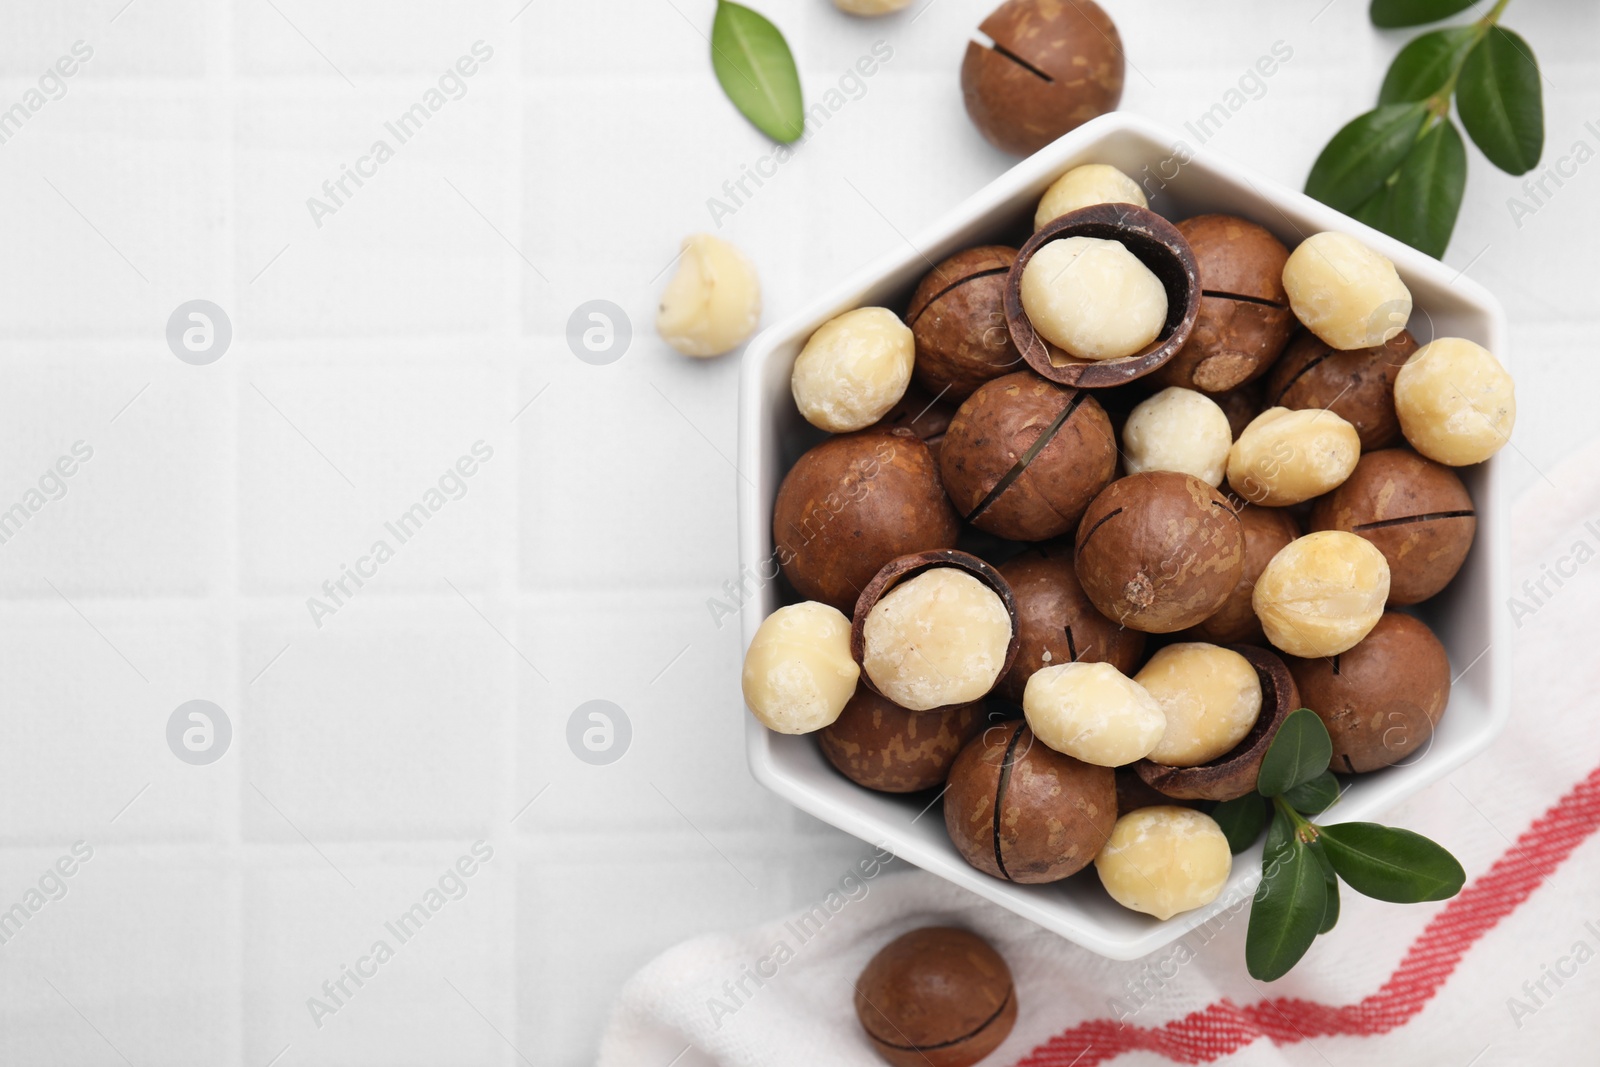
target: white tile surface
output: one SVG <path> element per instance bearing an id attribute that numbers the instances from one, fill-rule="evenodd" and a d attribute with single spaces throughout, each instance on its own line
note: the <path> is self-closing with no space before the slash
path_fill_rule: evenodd
<path id="1" fill-rule="evenodd" d="M 97 854 L 0 954 L 0 1063 L 267 1064 L 430 1063 L 586 1063 L 616 983 L 673 940 L 762 917 L 816 896 L 864 847 L 764 794 L 744 769 L 737 692 L 738 640 L 704 606 L 737 571 L 733 526 L 736 362 L 679 359 L 650 330 L 661 277 L 686 232 L 716 229 L 756 258 L 771 322 L 909 235 L 1008 165 L 962 118 L 955 70 L 988 0 L 939 0 L 887 21 L 848 20 L 822 0 L 767 0 L 758 6 L 788 33 L 814 99 L 882 39 L 894 57 L 718 229 L 706 204 L 772 149 L 721 97 L 706 62 L 712 0 L 470 4 L 33 0 L 11 3 L 0 51 L 0 106 L 8 106 L 79 39 L 95 54 L 0 152 L 7 225 L 0 263 L 0 504 L 17 500 L 76 439 L 96 454 L 0 553 L 0 633 L 8 682 L 0 706 L 0 907 L 17 900 L 75 840 L 93 841 Z M 1191 17 L 1155 0 L 1109 0 L 1133 62 L 1124 105 L 1175 127 L 1196 119 L 1277 40 L 1296 54 L 1206 145 L 1295 185 L 1333 129 L 1365 106 L 1404 34 L 1374 34 L 1352 0 L 1326 8 L 1236 0 Z M 1527 486 L 1590 435 L 1592 284 L 1600 168 L 1589 164 L 1518 229 L 1504 204 L 1520 187 L 1472 151 L 1468 201 L 1447 261 L 1493 288 L 1512 312 L 1521 405 L 1515 482 Z M 1600 81 L 1586 51 L 1600 15 L 1578 5 L 1512 5 L 1507 17 L 1544 59 L 1551 153 L 1600 120 Z M 480 836 L 497 857 L 349 1006 L 315 1028 L 304 1000 Z M 305 604 L 480 437 L 496 457 L 319 630 Z M 480 38 L 495 56 L 318 229 L 306 205 Z M 208 368 L 173 359 L 163 338 L 173 308 L 199 296 L 222 304 L 234 324 L 233 348 Z M 635 327 L 631 348 L 610 367 L 579 362 L 563 337 L 574 307 L 596 297 L 622 305 Z M 197 697 L 223 706 L 235 730 L 230 751 L 208 767 L 179 762 L 164 740 L 172 709 Z M 624 707 L 635 733 L 628 754 L 608 767 L 582 763 L 566 746 L 568 716 L 594 698 Z"/>

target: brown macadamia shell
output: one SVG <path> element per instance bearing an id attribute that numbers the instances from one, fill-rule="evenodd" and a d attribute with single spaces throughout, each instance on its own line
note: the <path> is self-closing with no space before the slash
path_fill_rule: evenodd
<path id="1" fill-rule="evenodd" d="M 803 598 L 827 603 L 850 615 L 861 591 L 888 561 L 910 552 L 955 546 L 960 524 L 942 487 L 933 455 L 911 430 L 901 429 L 886 433 L 870 430 L 829 438 L 802 455 L 780 484 L 773 513 L 773 534 L 780 570 Z"/>
<path id="2" fill-rule="evenodd" d="M 1364 537 L 1383 553 L 1390 570 L 1390 606 L 1420 603 L 1441 591 L 1457 575 L 1473 544 L 1477 522 L 1471 496 L 1455 471 L 1402 447 L 1365 453 L 1348 479 L 1340 487 L 1318 499 L 1311 513 L 1310 530 L 1343 530 Z"/>
<path id="3" fill-rule="evenodd" d="M 958 850 L 976 869 L 1014 882 L 1032 884 L 1058 881 L 1084 868 L 1104 844 L 1117 818 L 1114 770 L 1087 764 L 1047 748 L 1022 722 L 987 728 L 964 749 L 951 769 L 943 804 L 947 829 Z"/>
<path id="4" fill-rule="evenodd" d="M 877 952 L 854 984 L 856 1014 L 878 1054 L 895 1067 L 969 1067 L 988 1055 L 1008 1037 L 1017 1015 L 1017 1000 L 1012 976 L 1003 958 L 981 936 L 953 927 L 924 927 L 903 934 Z"/>
<path id="5" fill-rule="evenodd" d="M 1223 392 L 1253 380 L 1265 373 L 1287 345 L 1295 324 L 1280 278 L 1289 250 L 1265 228 L 1236 216 L 1208 214 L 1178 222 L 1177 229 L 1189 243 L 1196 261 L 1203 295 L 1195 325 L 1184 347 L 1156 373 L 1163 384 L 1199 390 L 1210 394 Z"/>
<path id="6" fill-rule="evenodd" d="M 1008 272 L 1018 253 L 1013 247 L 991 245 L 964 250 L 939 263 L 919 284 L 907 309 L 906 322 L 912 329 L 915 346 L 913 381 L 928 393 L 957 404 L 987 381 L 1025 366 L 1009 335 L 1004 310 L 1004 296 Z"/>
<path id="7" fill-rule="evenodd" d="M 1236 441 L 1244 430 L 1267 406 L 1264 402 L 1260 379 L 1210 396 L 1221 407 L 1228 419 L 1232 436 Z"/>
<path id="8" fill-rule="evenodd" d="M 1266 389 L 1266 405 L 1300 409 L 1316 408 L 1330 410 L 1355 426 L 1363 451 L 1374 451 L 1400 444 L 1403 440 L 1394 400 L 1394 384 L 1402 367 L 1419 346 L 1411 333 L 1403 330 L 1381 346 L 1345 351 L 1336 350 L 1308 331 L 1298 332 L 1273 368 Z"/>
<path id="9" fill-rule="evenodd" d="M 1446 649 L 1425 623 L 1405 613 L 1386 612 L 1366 638 L 1347 651 L 1331 658 L 1302 659 L 1285 657 L 1305 704 L 1324 720 L 1334 747 L 1330 769 L 1337 773 L 1365 773 L 1395 764 L 1420 750 L 1430 739 L 1447 706 L 1451 683 L 1451 670 Z"/>
<path id="10" fill-rule="evenodd" d="M 1117 108 L 1124 86 L 1125 64 L 1120 37 L 1113 21 L 1094 0 L 1006 0 L 979 24 L 979 31 L 993 41 L 993 46 L 969 41 L 959 76 L 967 113 L 985 138 L 1003 151 L 1027 156 L 1081 124 Z"/>
<path id="11" fill-rule="evenodd" d="M 1146 640 L 1144 633 L 1119 625 L 1101 614 L 1084 593 L 1073 568 L 1071 545 L 1041 545 L 1017 555 L 997 569 L 1011 587 L 1018 606 L 1019 654 L 995 692 L 1019 705 L 1028 679 L 1043 667 L 1070 662 L 1107 662 L 1131 677 L 1141 660 Z"/>
<path id="12" fill-rule="evenodd" d="M 1054 385 L 1025 370 L 985 383 L 962 404 L 948 428 L 940 450 L 939 470 L 957 512 L 981 530 L 1014 540 L 1040 541 L 1071 532 L 1090 500 L 1110 482 L 1116 467 L 1116 443 L 1110 422 L 1100 405 L 1086 393 Z"/>
<path id="13" fill-rule="evenodd" d="M 1185 633 L 1196 639 L 1217 644 L 1266 644 L 1265 634 L 1253 607 L 1252 596 L 1256 580 L 1276 553 L 1302 534 L 1299 524 L 1288 510 L 1246 504 L 1237 509 L 1244 537 L 1244 566 L 1239 581 L 1217 612 Z"/>
<path id="14" fill-rule="evenodd" d="M 981 702 L 930 712 L 912 712 L 860 685 L 836 721 L 817 733 L 822 753 L 835 768 L 857 784 L 883 793 L 910 793 L 942 785 L 958 753 L 987 722 Z"/>
<path id="15" fill-rule="evenodd" d="M 1163 795 L 1183 800 L 1231 800 L 1255 790 L 1261 763 L 1277 732 L 1288 715 L 1301 706 L 1301 697 L 1291 673 L 1282 657 L 1266 649 L 1245 645 L 1232 645 L 1231 650 L 1244 657 L 1256 671 L 1262 689 L 1262 704 L 1259 716 L 1248 734 L 1230 751 L 1206 763 L 1189 767 L 1166 766 L 1146 759 L 1133 764 L 1134 771 L 1145 784 Z"/>
<path id="16" fill-rule="evenodd" d="M 1226 497 L 1199 479 L 1175 472 L 1147 471 L 1112 482 L 1090 505 L 1078 528 L 1075 559 L 1076 573 L 1084 591 L 1102 614 L 1127 626 L 1149 633 L 1169 633 L 1200 624 L 1225 603 L 1243 575 L 1244 539 L 1238 516 Z"/>

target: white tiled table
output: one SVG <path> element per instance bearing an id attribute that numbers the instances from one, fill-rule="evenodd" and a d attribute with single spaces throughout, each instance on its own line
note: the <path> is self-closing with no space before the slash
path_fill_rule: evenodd
<path id="1" fill-rule="evenodd" d="M 0 108 L 82 39 L 94 56 L 1 147 L 0 510 L 11 505 L 80 439 L 94 454 L 0 551 L 0 910 L 12 906 L 80 839 L 95 852 L 0 950 L 0 1062 L 23 1064 L 498 1064 L 586 1062 L 614 989 L 633 968 L 677 939 L 771 915 L 817 893 L 866 847 L 796 813 L 755 786 L 742 763 L 736 626 L 715 624 L 706 602 L 734 577 L 735 361 L 684 361 L 653 338 L 652 304 L 682 234 L 714 226 L 705 202 L 771 148 L 727 106 L 708 69 L 709 0 L 615 0 L 606 4 L 132 0 L 10 0 L 0 41 Z M 882 39 L 894 55 L 721 229 L 759 262 L 771 320 L 882 252 L 1008 165 L 964 120 L 954 70 L 988 0 L 934 0 L 914 20 L 850 21 L 822 0 L 763 0 L 789 36 L 814 99 Z M 1368 29 L 1359 0 L 1296 4 L 1236 1 L 1193 16 L 1152 0 L 1113 0 L 1132 61 L 1124 105 L 1178 127 L 1195 119 L 1277 40 L 1295 55 L 1206 145 L 1297 185 L 1325 137 L 1366 104 L 1396 43 Z M 1503 204 L 1518 186 L 1473 154 L 1468 203 L 1448 258 L 1499 293 L 1513 315 L 1522 410 L 1514 475 L 1524 485 L 1591 434 L 1593 291 L 1600 169 L 1587 167 L 1519 229 Z M 1592 6 L 1516 3 L 1507 15 L 1546 62 L 1550 161 L 1580 138 L 1599 148 L 1600 82 L 1588 53 L 1600 27 Z M 480 439 L 494 456 L 319 629 L 305 606 Z M 481 39 L 494 55 L 319 228 L 306 204 Z M 495 850 L 464 888 L 317 1026 L 306 1002 L 356 961 L 479 839 Z M 216 301 L 232 318 L 233 346 L 209 367 L 179 362 L 163 340 L 172 309 L 195 297 Z M 606 367 L 578 361 L 563 338 L 573 308 L 598 297 L 625 307 L 636 331 L 625 357 Z M 228 754 L 208 767 L 181 763 L 166 746 L 167 716 L 193 697 L 220 704 L 235 730 Z M 621 761 L 592 767 L 567 749 L 567 716 L 593 698 L 625 708 L 634 738 Z"/>

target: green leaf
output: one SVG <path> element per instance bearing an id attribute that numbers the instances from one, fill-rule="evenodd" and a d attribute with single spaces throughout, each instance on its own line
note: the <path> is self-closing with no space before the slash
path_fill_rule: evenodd
<path id="1" fill-rule="evenodd" d="M 1282 795 L 1283 800 L 1288 803 L 1297 811 L 1306 815 L 1316 815 L 1328 809 L 1340 796 L 1340 785 L 1331 772 L 1325 771 L 1310 780 L 1285 791 Z"/>
<path id="2" fill-rule="evenodd" d="M 1460 864 L 1445 848 L 1414 832 L 1365 822 L 1353 822 L 1320 827 L 1320 839 L 1337 874 L 1356 891 L 1372 898 L 1397 903 L 1410 903 L 1448 899 L 1460 890 L 1466 877 Z"/>
<path id="3" fill-rule="evenodd" d="M 1384 231 L 1431 256 L 1441 259 L 1447 247 L 1461 206 L 1466 181 L 1467 163 L 1464 144 L 1453 123 L 1446 117 L 1424 135 L 1402 165 L 1390 192 L 1390 199 Z"/>
<path id="4" fill-rule="evenodd" d="M 1332 754 L 1332 745 L 1326 728 L 1315 712 L 1301 707 L 1286 717 L 1264 756 L 1258 776 L 1257 790 L 1264 796 L 1277 796 L 1313 779 L 1327 770 Z"/>
<path id="5" fill-rule="evenodd" d="M 1391 224 L 1390 219 L 1393 203 L 1393 185 L 1386 183 L 1371 197 L 1349 213 L 1354 218 L 1385 233 L 1389 232 Z"/>
<path id="6" fill-rule="evenodd" d="M 1291 826 L 1286 834 L 1279 830 L 1279 823 L 1289 823 L 1287 815 L 1280 810 L 1268 835 L 1268 851 L 1264 857 L 1263 877 L 1254 897 L 1246 938 L 1246 959 L 1248 972 L 1259 981 L 1272 981 L 1287 973 L 1303 956 L 1316 937 L 1325 915 L 1327 888 L 1322 869 L 1312 855 L 1310 848 L 1298 839 Z"/>
<path id="7" fill-rule="evenodd" d="M 765 134 L 784 144 L 797 140 L 804 131 L 803 99 L 795 61 L 781 32 L 764 16 L 730 0 L 718 0 L 711 38 L 713 68 L 725 93 L 741 112 Z"/>
<path id="8" fill-rule="evenodd" d="M 1314 163 L 1306 182 L 1305 193 L 1329 206 L 1348 213 L 1370 198 L 1397 169 L 1414 144 L 1427 114 L 1427 108 L 1422 102 L 1383 105 L 1354 119 L 1335 134 Z"/>
<path id="9" fill-rule="evenodd" d="M 1512 175 L 1524 174 L 1539 163 L 1544 135 L 1541 82 L 1538 67 L 1526 42 L 1512 31 L 1492 26 L 1465 59 L 1457 85 L 1456 100 L 1461 119 L 1473 141 L 1496 166 Z"/>
<path id="10" fill-rule="evenodd" d="M 1448 83 L 1451 75 L 1461 64 L 1468 51 L 1479 39 L 1482 30 L 1475 26 L 1464 26 L 1437 30 L 1418 36 L 1400 51 L 1390 66 L 1380 90 L 1378 104 L 1384 105 L 1425 100 L 1439 91 Z"/>
<path id="11" fill-rule="evenodd" d="M 1338 922 L 1339 913 L 1338 878 L 1320 842 L 1313 842 L 1309 847 L 1318 862 L 1324 878 L 1327 894 L 1322 922 L 1319 931 L 1319 935 L 1329 933 Z"/>
<path id="12" fill-rule="evenodd" d="M 1253 792 L 1244 796 L 1219 803 L 1211 812 L 1211 816 L 1219 825 L 1227 838 L 1232 853 L 1237 854 L 1251 847 L 1260 835 L 1267 822 L 1268 801 Z"/>
<path id="13" fill-rule="evenodd" d="M 1425 24 L 1449 17 L 1472 6 L 1475 0 L 1372 0 L 1369 12 L 1372 23 L 1379 28 L 1397 28 Z"/>

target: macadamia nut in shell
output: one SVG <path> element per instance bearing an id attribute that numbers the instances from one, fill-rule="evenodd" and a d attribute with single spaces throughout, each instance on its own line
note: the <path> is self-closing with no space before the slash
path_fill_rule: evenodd
<path id="1" fill-rule="evenodd" d="M 1054 219 L 1080 208 L 1101 203 L 1129 203 L 1148 208 L 1148 200 L 1138 183 L 1116 168 L 1105 164 L 1086 164 L 1074 168 L 1060 177 L 1047 189 L 1036 210 L 1034 228 L 1038 230 Z"/>
<path id="2" fill-rule="evenodd" d="M 805 602 L 779 608 L 761 623 L 745 656 L 742 678 L 743 697 L 757 719 L 770 729 L 781 733 L 805 734 L 833 724 L 854 692 L 860 671 L 850 652 L 850 623 L 840 611 L 819 603 Z"/>
<path id="3" fill-rule="evenodd" d="M 1254 419 L 1233 445 L 1228 458 L 1227 476 L 1230 487 L 1248 502 L 1268 506 L 1289 506 L 1318 496 L 1341 485 L 1356 467 L 1360 454 L 1360 439 L 1355 427 L 1334 412 L 1320 409 L 1290 410 L 1282 407 L 1269 409 Z"/>
<path id="4" fill-rule="evenodd" d="M 1097 360 L 1117 359 L 1135 354 L 1158 338 L 1167 317 L 1167 293 L 1158 277 L 1119 241 L 1079 236 L 1047 242 L 1035 252 L 1022 271 L 1020 294 L 1023 308 L 1039 336 L 1079 359 Z"/>
<path id="5" fill-rule="evenodd" d="M 1403 433 L 1415 449 L 1428 458 L 1454 467 L 1480 463 L 1496 453 L 1508 440 L 1517 415 L 1513 380 L 1489 350 L 1462 338 L 1440 338 L 1418 349 L 1400 370 L 1394 389 L 1395 405 Z"/>
<path id="6" fill-rule="evenodd" d="M 1013 629 L 1010 614 L 999 595 L 973 575 L 955 567 L 936 567 L 893 586 L 872 608 L 864 621 L 862 665 L 878 692 L 911 711 L 923 711 L 977 700 L 992 690 L 1005 666 Z"/>
<path id="7" fill-rule="evenodd" d="M 753 263 L 732 244 L 708 234 L 696 234 L 684 239 L 678 268 L 661 296 L 656 327 L 662 338 L 681 354 L 697 357 L 715 356 L 728 352 L 750 338 L 759 324 L 762 305 L 759 280 Z"/>
<path id="8" fill-rule="evenodd" d="M 1164 920 L 1214 901 L 1231 874 L 1231 854 L 1225 834 L 1209 815 L 1179 806 L 1155 806 L 1136 809 L 1118 819 L 1107 844 L 1095 858 L 1095 867 L 1106 890 L 1120 905 Z"/>
<path id="9" fill-rule="evenodd" d="M 1194 390 L 1170 387 L 1142 401 L 1130 414 L 1123 428 L 1123 452 L 1127 474 L 1148 470 L 1175 471 L 1191 475 L 1214 487 L 1221 484 L 1228 465 L 1228 457 L 1233 441 L 1227 416 L 1215 401 Z"/>
<path id="10" fill-rule="evenodd" d="M 862 429 L 878 421 L 897 403 L 909 385 L 914 359 L 913 333 L 893 312 L 879 307 L 859 308 L 839 316 L 820 327 L 808 341 L 795 361 L 791 381 L 794 398 L 803 416 L 816 427 L 836 433 Z"/>
<path id="11" fill-rule="evenodd" d="M 1296 318 L 1313 333 L 1335 349 L 1348 350 L 1379 346 L 1404 329 L 1412 311 L 1412 297 L 1390 260 L 1350 235 L 1329 231 L 1309 236 L 1291 253 L 1283 271 L 1283 283 Z"/>
<path id="12" fill-rule="evenodd" d="M 1160 706 L 1143 687 L 1108 663 L 1067 663 L 1044 668 L 1029 678 L 1022 703 L 1029 726 L 1037 738 L 1050 748 L 1090 764 L 1107 767 L 1125 766 L 1147 756 L 1168 727 Z"/>
<path id="13" fill-rule="evenodd" d="M 1334 530 L 1313 532 L 1290 543 L 1271 560 L 1256 584 L 1251 600 L 1269 641 L 1284 652 L 1303 658 L 1337 655 L 1351 648 L 1369 633 L 1382 616 L 1391 587 L 1388 563 L 1380 550 L 1357 534 Z"/>
<path id="14" fill-rule="evenodd" d="M 1256 669 L 1239 653 L 1209 643 L 1187 642 L 1167 646 L 1158 651 L 1134 678 L 1161 707 L 1166 722 L 1165 733 L 1147 755 L 1151 761 L 1170 766 L 1188 767 L 1202 765 L 1227 753 L 1249 734 L 1261 711 L 1263 695 Z"/>

